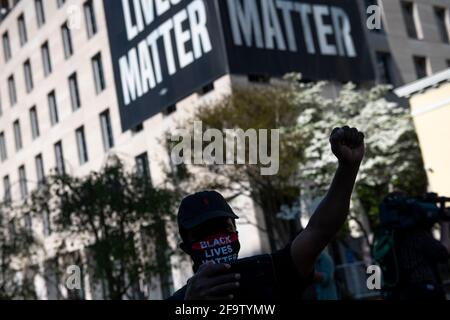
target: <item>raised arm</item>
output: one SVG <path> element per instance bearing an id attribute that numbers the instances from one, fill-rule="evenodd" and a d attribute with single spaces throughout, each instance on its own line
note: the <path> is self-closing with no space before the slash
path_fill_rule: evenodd
<path id="1" fill-rule="evenodd" d="M 298 271 L 301 276 L 306 276 L 310 274 L 314 267 L 315 261 L 319 254 L 335 236 L 344 223 L 349 212 L 350 200 L 360 165 L 363 158 L 365 149 L 364 142 L 364 135 L 355 128 L 344 127 L 334 129 L 331 135 L 330 140 L 331 149 L 338 160 L 338 167 L 330 187 L 326 195 L 311 218 L 306 228 L 293 242 L 291 248 L 291 256 Z"/>

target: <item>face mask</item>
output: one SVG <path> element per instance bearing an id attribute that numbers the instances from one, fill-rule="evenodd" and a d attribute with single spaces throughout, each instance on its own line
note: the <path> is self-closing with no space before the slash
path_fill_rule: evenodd
<path id="1" fill-rule="evenodd" d="M 237 233 L 219 233 L 205 238 L 202 240 L 191 244 L 191 257 L 194 262 L 194 270 L 196 270 L 203 264 L 209 261 L 213 261 L 220 264 L 227 263 L 232 263 L 238 259 L 238 253 L 240 249 L 240 245 Z"/>

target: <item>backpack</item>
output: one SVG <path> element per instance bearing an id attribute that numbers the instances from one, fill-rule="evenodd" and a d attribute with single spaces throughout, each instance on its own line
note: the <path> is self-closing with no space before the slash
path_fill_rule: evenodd
<path id="1" fill-rule="evenodd" d="M 398 287 L 400 283 L 400 269 L 397 255 L 395 247 L 395 231 L 391 229 L 386 229 L 384 228 L 376 233 L 372 247 L 372 255 L 375 261 L 380 267 L 382 271 L 383 287 L 386 289 L 392 289 Z"/>

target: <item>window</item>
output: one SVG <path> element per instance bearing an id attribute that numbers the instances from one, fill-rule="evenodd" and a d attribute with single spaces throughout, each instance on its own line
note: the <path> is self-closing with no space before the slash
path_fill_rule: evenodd
<path id="1" fill-rule="evenodd" d="M 448 16 L 448 11 L 444 8 L 435 7 L 434 9 L 437 25 L 442 42 L 447 43 L 449 43 L 449 37 Z"/>
<path id="2" fill-rule="evenodd" d="M 8 175 L 6 175 L 3 179 L 4 197 L 4 199 L 3 197 L 5 203 L 8 204 L 10 203 L 12 199 L 11 196 L 11 185 L 10 180 Z"/>
<path id="3" fill-rule="evenodd" d="M 270 77 L 266 75 L 255 74 L 252 74 L 248 75 L 248 81 L 254 83 L 260 83 L 265 84 L 270 83 Z"/>
<path id="4" fill-rule="evenodd" d="M 30 119 L 31 127 L 32 139 L 34 140 L 40 136 L 40 134 L 38 118 L 36 107 L 32 107 L 30 110 Z"/>
<path id="5" fill-rule="evenodd" d="M 27 180 L 25 168 L 23 165 L 20 167 L 19 168 L 19 181 L 21 200 L 25 199 L 28 195 Z"/>
<path id="6" fill-rule="evenodd" d="M 214 84 L 214 82 L 212 82 L 204 86 L 199 90 L 198 94 L 200 95 L 204 95 L 208 93 L 213 91 L 215 87 Z"/>
<path id="7" fill-rule="evenodd" d="M 447 68 L 450 68 L 450 59 L 448 59 L 447 61 L 446 59 Z"/>
<path id="8" fill-rule="evenodd" d="M 42 211 L 43 227 L 43 232 L 46 237 L 50 236 L 52 232 L 51 227 L 50 217 L 48 209 L 44 208 Z"/>
<path id="9" fill-rule="evenodd" d="M 24 16 L 22 13 L 18 18 L 18 27 L 19 33 L 20 45 L 23 46 L 28 40 L 26 26 Z"/>
<path id="10" fill-rule="evenodd" d="M 412 59 L 414 59 L 414 63 L 417 77 L 419 79 L 429 76 L 428 75 L 427 58 L 418 56 L 416 56 Z"/>
<path id="11" fill-rule="evenodd" d="M 146 151 L 145 153 L 144 153 L 140 155 L 135 158 L 137 172 L 140 176 L 148 178 L 150 178 L 150 170 L 148 156 Z"/>
<path id="12" fill-rule="evenodd" d="M 100 114 L 101 132 L 102 130 L 102 138 L 105 152 L 109 151 L 110 149 L 114 147 L 114 141 L 111 123 L 109 110 L 107 110 Z"/>
<path id="13" fill-rule="evenodd" d="M 98 94 L 103 91 L 106 87 L 104 76 L 102 61 L 101 54 L 99 53 L 92 58 L 92 63 L 96 93 Z"/>
<path id="14" fill-rule="evenodd" d="M 64 54 L 66 59 L 67 59 L 72 56 L 73 52 L 73 47 L 72 43 L 71 32 L 67 24 L 67 22 L 65 22 L 61 27 L 62 37 L 64 49 Z"/>
<path id="15" fill-rule="evenodd" d="M 24 66 L 24 74 L 26 89 L 27 93 L 31 92 L 33 88 L 33 82 L 31 65 L 29 60 L 28 60 L 24 63 L 23 68 Z"/>
<path id="16" fill-rule="evenodd" d="M 41 154 L 40 154 L 35 157 L 36 174 L 38 185 L 42 185 L 45 181 L 45 175 L 43 159 Z"/>
<path id="17" fill-rule="evenodd" d="M 71 100 L 72 110 L 74 111 L 78 110 L 81 106 L 79 91 L 76 72 L 75 74 L 74 72 L 69 78 L 69 87 Z"/>
<path id="18" fill-rule="evenodd" d="M 141 123 L 136 126 L 132 128 L 131 129 L 132 135 L 135 135 L 143 131 L 144 129 L 143 123 Z"/>
<path id="19" fill-rule="evenodd" d="M 14 106 L 17 102 L 17 95 L 15 81 L 13 74 L 8 79 L 8 85 L 9 97 L 11 106 Z"/>
<path id="20" fill-rule="evenodd" d="M 89 161 L 87 147 L 85 138 L 84 127 L 81 127 L 76 130 L 76 135 L 77 145 L 79 160 L 80 165 L 82 165 L 88 162 Z"/>
<path id="21" fill-rule="evenodd" d="M 44 75 L 47 76 L 52 72 L 52 67 L 50 53 L 49 49 L 48 42 L 45 42 L 41 47 L 41 52 L 43 65 L 44 71 Z"/>
<path id="22" fill-rule="evenodd" d="M 21 132 L 20 124 L 19 120 L 16 120 L 13 124 L 13 128 L 15 140 L 15 144 L 16 150 L 17 151 L 21 150 L 23 147 Z"/>
<path id="23" fill-rule="evenodd" d="M 63 0 L 57 0 L 57 6 L 58 8 L 62 7 L 65 3 L 67 1 Z"/>
<path id="24" fill-rule="evenodd" d="M 65 172 L 65 167 L 64 160 L 62 142 L 60 141 L 54 145 L 55 156 L 56 168 L 58 174 L 60 175 L 64 175 L 66 171 Z"/>
<path id="25" fill-rule="evenodd" d="M 2 37 L 3 46 L 3 50 L 5 61 L 7 62 L 11 59 L 12 55 L 11 50 L 10 41 L 9 37 L 8 32 L 5 32 Z"/>
<path id="26" fill-rule="evenodd" d="M 177 110 L 177 109 L 176 105 L 172 105 L 168 107 L 162 112 L 164 114 L 162 115 L 166 117 L 176 112 Z"/>
<path id="27" fill-rule="evenodd" d="M 401 6 L 402 6 L 402 10 L 405 26 L 409 37 L 414 39 L 418 39 L 418 31 L 416 23 L 416 12 L 414 3 L 407 1 L 402 1 Z"/>
<path id="28" fill-rule="evenodd" d="M 35 5 L 36 15 L 38 27 L 41 27 L 44 23 L 45 25 L 45 14 L 42 0 L 35 0 Z"/>
<path id="29" fill-rule="evenodd" d="M 84 11 L 86 23 L 86 27 L 88 36 L 89 39 L 97 33 L 97 25 L 96 20 L 95 13 L 92 0 L 89 0 L 84 3 Z"/>
<path id="30" fill-rule="evenodd" d="M 8 156 L 7 152 L 5 136 L 4 132 L 0 132 L 0 161 L 3 162 L 7 160 Z"/>
<path id="31" fill-rule="evenodd" d="M 381 52 L 377 52 L 376 54 L 377 66 L 378 75 L 380 83 L 387 84 L 393 84 L 392 69 L 392 59 L 390 54 L 389 53 Z"/>
<path id="32" fill-rule="evenodd" d="M 49 107 L 50 121 L 52 126 L 57 125 L 55 124 L 59 123 L 59 119 L 57 103 L 55 93 L 53 90 L 52 92 L 48 94 L 48 101 Z"/>

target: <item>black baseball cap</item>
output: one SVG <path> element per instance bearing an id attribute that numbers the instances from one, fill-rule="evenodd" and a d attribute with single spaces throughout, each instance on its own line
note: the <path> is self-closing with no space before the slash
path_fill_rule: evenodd
<path id="1" fill-rule="evenodd" d="M 179 228 L 181 228 L 189 230 L 211 219 L 222 217 L 228 217 L 234 219 L 240 219 L 233 211 L 224 198 L 220 193 L 213 191 L 205 191 L 190 195 L 183 199 L 178 210 L 178 222 Z"/>

